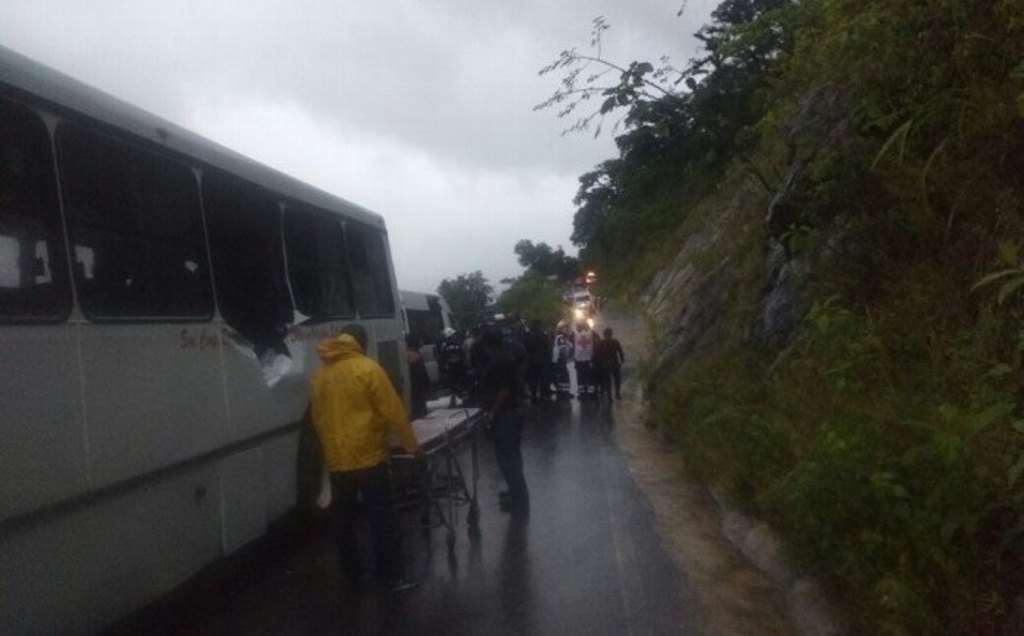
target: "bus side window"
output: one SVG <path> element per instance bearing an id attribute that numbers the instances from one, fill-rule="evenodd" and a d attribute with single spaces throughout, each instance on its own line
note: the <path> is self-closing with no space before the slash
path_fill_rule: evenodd
<path id="1" fill-rule="evenodd" d="M 349 318 L 355 316 L 343 230 L 339 219 L 331 214 L 314 209 L 289 205 L 285 213 L 284 233 L 289 275 L 296 303 L 300 312 L 312 318 Z"/>
<path id="2" fill-rule="evenodd" d="M 281 242 L 281 211 L 277 200 L 267 191 L 210 168 L 204 173 L 202 189 L 209 233 L 218 306 L 222 316 L 229 326 L 253 344 L 257 357 L 268 351 L 288 355 L 284 337 L 294 314 L 287 291 Z"/>
<path id="3" fill-rule="evenodd" d="M 0 321 L 52 321 L 64 319 L 70 308 L 71 298 L 67 275 L 63 236 L 57 202 L 54 172 L 48 133 L 41 119 L 29 109 L 8 100 L 0 99 Z"/>
<path id="4" fill-rule="evenodd" d="M 126 142 L 64 122 L 56 132 L 69 232 L 77 259 L 90 253 L 92 276 L 88 277 L 89 264 L 80 261 L 76 268 L 82 311 L 92 320 L 146 319 L 207 320 L 212 316 L 213 300 L 196 178 L 190 167 Z"/>
<path id="5" fill-rule="evenodd" d="M 383 233 L 349 223 L 346 227 L 346 235 L 356 306 L 361 316 L 370 317 L 395 315 L 394 297 L 391 288 Z"/>

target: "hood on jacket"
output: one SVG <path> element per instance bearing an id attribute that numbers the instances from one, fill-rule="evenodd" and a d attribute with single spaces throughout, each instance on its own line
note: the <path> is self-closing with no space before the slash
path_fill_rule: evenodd
<path id="1" fill-rule="evenodd" d="M 317 353 L 322 362 L 326 364 L 332 362 L 342 359 L 365 354 L 362 348 L 354 337 L 346 332 L 334 338 L 321 340 L 317 347 Z"/>

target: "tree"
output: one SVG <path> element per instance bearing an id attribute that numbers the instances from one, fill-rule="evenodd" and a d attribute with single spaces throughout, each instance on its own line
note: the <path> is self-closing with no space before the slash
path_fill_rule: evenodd
<path id="1" fill-rule="evenodd" d="M 560 318 L 562 306 L 561 297 L 558 285 L 553 281 L 535 274 L 527 273 L 511 282 L 510 287 L 502 293 L 497 304 L 506 312 L 517 312 L 525 321 L 539 320 L 546 324 L 553 324 Z"/>
<path id="2" fill-rule="evenodd" d="M 563 283 L 569 282 L 578 275 L 580 269 L 579 262 L 576 258 L 567 256 L 561 246 L 554 250 L 544 242 L 533 244 L 531 240 L 522 239 L 515 246 L 514 251 L 518 258 L 520 264 L 526 269 L 528 274 L 533 274 L 544 277 L 552 277 L 557 281 Z"/>
<path id="3" fill-rule="evenodd" d="M 566 71 L 559 88 L 545 101 L 535 106 L 534 111 L 559 106 L 558 116 L 562 118 L 576 114 L 576 109 L 594 98 L 604 98 L 599 107 L 578 117 L 564 133 L 588 130 L 594 120 L 598 121 L 594 136 L 600 135 L 604 116 L 625 106 L 628 111 L 622 122 L 616 122 L 614 130 L 623 122 L 627 127 L 635 123 L 634 110 L 638 105 L 661 101 L 670 102 L 680 97 L 675 88 L 686 76 L 672 67 L 666 58 L 662 58 L 663 66 L 657 69 L 650 63 L 634 61 L 624 66 L 606 59 L 602 56 L 602 33 L 610 28 L 604 17 L 594 18 L 591 42 L 594 53 L 589 55 L 578 52 L 575 48 L 562 51 L 556 60 L 540 70 L 540 76 L 557 71 Z M 584 71 L 594 67 L 594 72 L 583 76 Z M 615 78 L 617 73 L 617 80 L 608 81 L 609 76 Z"/>
<path id="4" fill-rule="evenodd" d="M 587 56 L 572 49 L 563 51 L 557 60 L 541 70 L 541 75 L 558 71 L 566 73 L 559 89 L 536 109 L 560 106 L 559 117 L 578 117 L 566 132 L 585 130 L 595 121 L 600 122 L 613 111 L 624 111 L 625 132 L 615 138 L 620 157 L 604 162 L 580 178 L 572 242 L 579 247 L 581 256 L 604 269 L 612 262 L 626 262 L 664 238 L 679 221 L 666 212 L 639 215 L 637 210 L 652 209 L 648 198 L 664 180 L 686 181 L 688 195 L 696 197 L 714 185 L 719 175 L 736 159 L 744 160 L 744 152 L 757 141 L 749 131 L 767 112 L 763 92 L 774 78 L 793 42 L 788 30 L 780 27 L 793 0 L 724 0 L 712 15 L 713 22 L 696 33 L 709 53 L 679 71 L 663 57 L 660 69 L 645 61 L 621 65 L 601 57 L 601 37 L 609 27 L 602 17 L 595 20 L 591 43 L 594 53 Z M 597 108 L 581 115 L 576 110 L 598 98 L 603 100 Z"/>
<path id="5" fill-rule="evenodd" d="M 604 118 L 613 111 L 625 109 L 625 115 L 613 127 L 660 129 L 664 138 L 665 128 L 680 124 L 693 132 L 693 94 L 703 89 L 712 96 L 730 98 L 751 88 L 749 81 L 752 77 L 757 84 L 776 69 L 780 53 L 791 46 L 790 35 L 771 18 L 792 4 L 794 0 L 724 0 L 712 14 L 713 23 L 702 28 L 694 35 L 704 43 L 710 55 L 693 61 L 683 69 L 675 69 L 667 55 L 661 58 L 659 68 L 644 60 L 622 64 L 603 58 L 602 34 L 611 27 L 602 16 L 594 18 L 591 39 L 592 54 L 581 53 L 574 48 L 563 50 L 555 60 L 540 70 L 539 75 L 565 71 L 560 87 L 546 100 L 534 106 L 534 111 L 558 106 L 558 117 L 578 116 L 564 133 L 588 130 L 593 121 L 598 121 L 594 136 L 600 135 Z M 734 105 L 728 99 L 714 99 L 709 106 L 712 113 L 723 119 L 729 115 L 713 109 Z M 595 98 L 603 98 L 599 106 L 581 115 L 575 111 Z M 716 85 L 710 92 L 708 84 Z"/>
<path id="6" fill-rule="evenodd" d="M 618 176 L 621 172 L 622 160 L 614 159 L 603 162 L 594 170 L 579 177 L 580 186 L 573 202 L 577 206 L 571 238 L 573 244 L 585 249 L 594 242 L 614 201 L 619 193 L 619 181 Z"/>
<path id="7" fill-rule="evenodd" d="M 490 302 L 494 289 L 484 277 L 482 271 L 478 270 L 471 273 L 459 275 L 455 280 L 444 279 L 437 289 L 438 294 L 442 296 L 449 305 L 460 324 L 465 324 L 469 318 L 480 314 Z"/>

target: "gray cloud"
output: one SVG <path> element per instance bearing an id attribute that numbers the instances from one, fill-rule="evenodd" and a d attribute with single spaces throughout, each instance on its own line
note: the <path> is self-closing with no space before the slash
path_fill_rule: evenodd
<path id="1" fill-rule="evenodd" d="M 711 0 L 689 0 L 683 18 L 675 18 L 681 0 L 639 0 L 630 4 L 611 0 L 485 2 L 468 0 L 374 2 L 251 0 L 243 4 L 223 1 L 133 2 L 129 0 L 7 0 L 0 23 L 0 43 L 306 181 L 386 215 L 401 287 L 433 290 L 442 279 L 480 269 L 493 281 L 521 272 L 511 248 L 521 238 L 569 246 L 576 177 L 615 153 L 611 137 L 559 136 L 567 122 L 531 108 L 557 88 L 558 76 L 539 77 L 537 71 L 565 48 L 588 49 L 592 18 L 604 14 L 613 28 L 605 34 L 605 54 L 614 60 L 655 59 L 665 53 L 681 64 L 695 54 L 693 35 L 713 8 Z"/>

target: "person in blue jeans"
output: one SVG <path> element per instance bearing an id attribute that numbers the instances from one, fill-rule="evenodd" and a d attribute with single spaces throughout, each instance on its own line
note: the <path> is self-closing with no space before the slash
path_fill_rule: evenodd
<path id="1" fill-rule="evenodd" d="M 524 475 L 521 448 L 522 417 L 519 406 L 522 390 L 517 361 L 514 354 L 503 346 L 503 335 L 499 328 L 490 328 L 484 332 L 483 343 L 486 351 L 487 361 L 482 380 L 482 405 L 494 446 L 496 459 L 508 489 L 500 493 L 500 506 L 503 511 L 512 511 L 529 507 L 529 495 Z"/>

